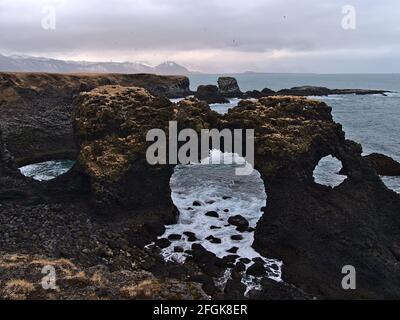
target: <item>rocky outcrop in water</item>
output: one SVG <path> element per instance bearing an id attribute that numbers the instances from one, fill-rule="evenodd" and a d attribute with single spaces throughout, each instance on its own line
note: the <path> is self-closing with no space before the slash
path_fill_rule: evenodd
<path id="1" fill-rule="evenodd" d="M 243 94 L 242 93 L 240 89 L 236 79 L 232 77 L 220 77 L 218 80 L 218 85 L 219 91 L 223 96 L 228 98 L 239 97 Z"/>
<path id="2" fill-rule="evenodd" d="M 376 153 L 371 154 L 363 157 L 372 165 L 379 175 L 386 176 L 400 176 L 400 163 L 389 157 L 385 155 Z"/>
<path id="3" fill-rule="evenodd" d="M 353 94 L 357 95 L 380 94 L 384 94 L 389 91 L 381 90 L 357 89 L 330 89 L 325 87 L 311 86 L 301 86 L 299 87 L 294 87 L 290 89 L 284 89 L 280 90 L 275 94 L 280 95 L 305 96 L 323 96 L 334 95 Z"/>
<path id="4" fill-rule="evenodd" d="M 72 99 L 81 92 L 89 91 L 101 85 L 118 84 L 129 86 L 140 86 L 145 88 L 156 95 L 171 97 L 180 97 L 190 94 L 188 78 L 183 76 L 161 76 L 146 74 L 81 74 L 77 75 L 71 74 L 19 73 L 0 73 L 0 126 L 3 131 L 8 150 L 12 154 L 19 165 L 55 159 L 75 159 L 76 155 L 71 119 L 72 107 Z"/>
<path id="5" fill-rule="evenodd" d="M 229 103 L 229 100 L 228 100 L 222 95 L 217 86 L 211 85 L 200 85 L 197 89 L 196 95 L 194 96 L 200 100 L 205 101 L 210 104 L 221 103 Z"/>
<path id="6" fill-rule="evenodd" d="M 163 208 L 157 215 L 166 223 L 175 221 L 175 212 L 170 196 L 169 180 L 174 166 L 161 165 L 153 166 L 146 162 L 146 151 L 151 142 L 146 142 L 146 135 L 149 130 L 156 128 L 168 133 L 169 121 L 176 120 L 184 127 L 192 127 L 198 130 L 209 127 L 216 117 L 206 104 L 194 99 L 183 100 L 178 104 L 173 104 L 166 98 L 154 96 L 144 89 L 135 87 L 105 86 L 80 95 L 75 102 L 76 110 L 74 114 L 74 121 L 75 139 L 79 148 L 78 163 L 76 169 L 89 178 L 91 183 L 91 188 L 96 205 L 104 211 L 112 211 L 120 206 L 125 209 L 129 207 L 147 210 L 152 207 Z"/>

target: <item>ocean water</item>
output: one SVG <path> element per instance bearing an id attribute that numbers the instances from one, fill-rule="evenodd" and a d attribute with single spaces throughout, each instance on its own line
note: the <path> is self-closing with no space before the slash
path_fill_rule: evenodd
<path id="1" fill-rule="evenodd" d="M 53 161 L 49 161 L 38 163 L 32 164 L 19 168 L 20 172 L 24 175 L 32 178 L 39 181 L 47 181 L 53 179 L 61 174 L 65 173 L 71 169 L 75 162 L 76 161 L 70 160 L 55 160 Z"/>
<path id="2" fill-rule="evenodd" d="M 343 167 L 341 161 L 336 158 L 332 156 L 328 156 L 321 159 L 315 169 L 313 173 L 314 181 L 319 184 L 325 185 L 333 188 L 338 186 L 348 177 L 345 175 L 338 174 Z"/>
<path id="3" fill-rule="evenodd" d="M 363 96 L 351 95 L 336 95 L 325 97 L 309 97 L 326 102 L 331 107 L 334 120 L 342 125 L 348 139 L 353 140 L 361 144 L 365 155 L 374 152 L 385 154 L 400 162 L 400 74 L 226 74 L 224 75 L 190 75 L 191 88 L 195 89 L 199 84 L 217 84 L 218 76 L 232 76 L 236 78 L 242 91 L 253 90 L 261 90 L 266 87 L 275 90 L 297 86 L 305 85 L 324 86 L 329 88 L 350 89 L 376 89 L 392 91 L 385 96 L 381 95 L 367 95 Z M 400 177 L 381 177 L 385 184 L 391 189 L 400 193 Z M 232 101 L 230 105 L 211 105 L 217 111 L 225 112 L 237 101 Z M 325 184 L 332 184 L 334 180 L 328 180 Z M 326 170 L 328 171 L 332 164 L 327 164 Z"/>
<path id="4" fill-rule="evenodd" d="M 248 221 L 250 228 L 255 228 L 262 215 L 261 209 L 266 205 L 267 197 L 264 184 L 258 171 L 253 170 L 252 174 L 245 176 L 237 176 L 234 169 L 244 162 L 244 158 L 235 157 L 231 164 L 219 164 L 225 162 L 221 158 L 229 156 L 218 150 L 212 150 L 209 158 L 204 159 L 201 164 L 180 165 L 176 167 L 170 183 L 172 192 L 172 199 L 180 213 L 177 224 L 166 226 L 166 233 L 159 238 L 168 238 L 168 236 L 177 234 L 182 236 L 181 240 L 172 241 L 172 245 L 162 250 L 162 254 L 167 261 L 172 261 L 182 263 L 188 258 L 186 253 L 175 252 L 175 248 L 179 247 L 186 251 L 191 249 L 192 243 L 198 243 L 220 258 L 234 254 L 227 251 L 233 248 L 237 247 L 236 262 L 243 258 L 250 259 L 246 266 L 246 270 L 254 263 L 253 259 L 261 259 L 266 269 L 266 276 L 276 281 L 281 281 L 281 270 L 282 262 L 262 256 L 252 248 L 254 237 L 254 230 L 242 232 L 237 231 L 235 226 L 229 224 L 228 219 L 239 214 Z M 247 275 L 243 272 L 242 281 L 247 287 L 248 291 L 257 288 L 261 279 Z M 215 279 L 223 286 L 229 278 L 230 273 L 228 269 L 227 274 L 221 279 Z M 185 232 L 190 232 L 195 234 L 197 241 L 189 242 Z M 221 243 L 214 243 L 208 240 L 210 236 L 219 239 Z M 207 212 L 215 212 L 219 217 L 211 217 L 206 215 Z M 235 235 L 239 235 L 243 238 L 239 240 L 231 239 Z M 196 200 L 200 205 L 195 206 Z"/>

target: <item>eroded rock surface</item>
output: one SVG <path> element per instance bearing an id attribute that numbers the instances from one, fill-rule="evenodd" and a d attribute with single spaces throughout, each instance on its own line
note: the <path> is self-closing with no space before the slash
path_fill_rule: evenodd
<path id="1" fill-rule="evenodd" d="M 400 176 L 400 163 L 389 157 L 385 155 L 376 153 L 372 153 L 372 154 L 365 156 L 364 158 L 372 165 L 379 175 L 386 176 Z"/>
<path id="2" fill-rule="evenodd" d="M 240 97 L 242 94 L 236 79 L 232 77 L 220 77 L 218 80 L 218 84 L 219 92 L 224 96 L 229 98 L 230 97 Z"/>
<path id="3" fill-rule="evenodd" d="M 76 154 L 71 119 L 73 97 L 81 92 L 89 91 L 99 86 L 115 84 L 144 87 L 155 95 L 171 97 L 182 97 L 190 94 L 188 78 L 183 76 L 161 76 L 146 74 L 57 74 L 35 73 L 0 73 L 0 126 L 3 130 L 6 143 L 10 153 L 15 157 L 15 161 L 21 166 L 27 164 L 49 160 L 75 158 Z"/>
<path id="4" fill-rule="evenodd" d="M 226 99 L 219 90 L 218 86 L 212 85 L 200 85 L 197 89 L 196 95 L 194 96 L 200 100 L 201 100 L 205 101 L 210 104 L 221 103 L 229 103 L 229 100 Z"/>

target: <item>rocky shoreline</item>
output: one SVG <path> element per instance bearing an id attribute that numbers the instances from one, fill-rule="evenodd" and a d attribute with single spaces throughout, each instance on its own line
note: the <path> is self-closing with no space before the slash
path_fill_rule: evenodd
<path id="1" fill-rule="evenodd" d="M 400 196 L 386 188 L 370 160 L 363 158 L 361 146 L 346 139 L 340 124 L 333 122 L 330 108 L 325 103 L 300 97 L 271 95 L 254 100 L 243 100 L 225 115 L 214 113 L 205 101 L 189 97 L 175 104 L 165 97 L 191 95 L 186 77 L 131 76 L 64 76 L 75 85 L 49 86 L 49 81 L 56 84 L 62 76 L 38 75 L 0 74 L 0 105 L 3 111 L 0 125 L 4 131 L 0 140 L 0 297 L 8 299 L 74 299 L 142 299 L 146 298 L 171 299 L 244 298 L 244 289 L 239 276 L 244 268 L 230 258 L 221 259 L 198 245 L 192 247 L 191 257 L 183 265 L 165 262 L 160 254 L 162 243 L 150 248 L 146 247 L 165 232 L 165 225 L 176 223 L 178 213 L 171 199 L 170 179 L 174 165 L 151 166 L 145 161 L 146 133 L 149 128 L 168 128 L 168 121 L 174 120 L 183 128 L 192 128 L 198 132 L 204 128 L 254 128 L 256 136 L 256 166 L 266 187 L 268 202 L 256 227 L 254 247 L 261 253 L 283 261 L 283 282 L 275 282 L 267 277 L 262 280 L 262 290 L 250 292 L 249 297 L 255 299 L 373 299 L 400 297 L 399 263 L 400 259 Z M 69 172 L 49 182 L 38 182 L 21 175 L 16 166 L 36 160 L 64 155 L 63 151 L 78 162 Z M 313 179 L 313 171 L 320 159 L 331 154 L 342 162 L 347 179 L 335 189 L 316 184 Z M 62 272 L 59 291 L 43 291 L 40 286 L 41 268 L 45 265 L 54 265 Z M 343 265 L 355 265 L 358 275 L 357 290 L 344 291 L 341 287 Z M 235 82 L 230 79 L 219 82 L 220 88 L 210 90 L 226 99 L 239 94 Z M 231 274 L 225 288 L 218 287 L 213 279 L 223 275 L 228 268 Z M 31 123 L 31 117 L 38 110 L 51 113 L 52 119 L 42 119 L 45 113 L 37 113 L 38 122 Z M 46 120 L 60 127 L 59 136 L 50 144 L 55 129 Z M 165 81 L 162 94 L 155 92 L 160 81 Z M 19 139 L 13 133 L 17 127 L 21 130 Z M 238 217 L 230 223 L 244 223 Z M 80 87 L 88 81 L 92 87 Z"/>

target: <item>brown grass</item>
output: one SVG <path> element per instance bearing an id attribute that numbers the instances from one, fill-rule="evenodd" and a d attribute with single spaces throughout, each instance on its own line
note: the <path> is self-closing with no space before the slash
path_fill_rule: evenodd
<path id="1" fill-rule="evenodd" d="M 31 283 L 25 280 L 17 279 L 12 279 L 7 282 L 3 290 L 3 295 L 6 299 L 17 300 L 26 300 L 31 292 L 34 291 L 34 285 Z"/>

